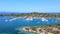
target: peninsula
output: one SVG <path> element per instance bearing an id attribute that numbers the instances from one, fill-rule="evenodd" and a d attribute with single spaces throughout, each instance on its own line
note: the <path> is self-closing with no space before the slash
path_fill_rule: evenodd
<path id="1" fill-rule="evenodd" d="M 54 26 L 45 26 L 33 27 L 23 27 L 22 30 L 26 32 L 32 32 L 38 34 L 60 34 L 60 24 L 58 24 Z"/>

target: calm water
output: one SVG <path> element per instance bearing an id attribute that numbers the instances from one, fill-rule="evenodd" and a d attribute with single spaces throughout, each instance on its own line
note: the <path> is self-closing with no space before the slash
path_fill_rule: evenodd
<path id="1" fill-rule="evenodd" d="M 27 26 L 45 26 L 50 25 L 54 25 L 58 23 L 60 23 L 60 17 L 59 19 L 55 18 L 47 18 L 44 20 L 40 19 L 42 18 L 36 19 L 34 19 L 30 21 L 31 20 L 25 20 L 28 18 L 20 18 L 14 19 L 16 18 L 13 19 L 12 17 L 4 16 L 0 16 L 0 34 L 19 34 L 19 31 L 20 33 L 21 34 L 29 34 L 29 33 L 28 33 L 20 31 L 16 30 L 17 28 L 21 28 Z M 31 34 L 32 34 L 34 33 L 30 33 Z M 48 21 L 45 21 L 46 20 Z"/>

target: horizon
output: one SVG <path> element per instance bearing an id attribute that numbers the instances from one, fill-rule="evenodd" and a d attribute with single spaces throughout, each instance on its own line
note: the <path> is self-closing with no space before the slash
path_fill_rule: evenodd
<path id="1" fill-rule="evenodd" d="M 41 13 L 43 12 L 0 12 L 0 14 L 24 14 L 35 13 Z M 46 14 L 60 14 L 60 13 L 59 13 L 53 12 L 55 13 L 51 12 L 47 13 L 46 11 Z M 44 14 L 44 12 L 42 13 Z"/>
<path id="2" fill-rule="evenodd" d="M 7 12 L 11 13 L 9 12 L 16 13 L 14 12 L 19 13 L 26 13 L 35 12 L 48 13 L 60 13 L 60 1 L 59 3 L 60 0 L 0 0 L 0 13 L 3 12 Z"/>

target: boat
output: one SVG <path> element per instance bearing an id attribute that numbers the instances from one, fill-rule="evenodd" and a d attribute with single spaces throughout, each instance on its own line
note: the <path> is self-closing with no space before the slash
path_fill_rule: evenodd
<path id="1" fill-rule="evenodd" d="M 40 19 L 43 21 L 49 21 L 47 19 L 43 18 Z"/>
<path id="2" fill-rule="evenodd" d="M 29 17 L 25 20 L 32 21 L 34 19 L 31 17 Z"/>

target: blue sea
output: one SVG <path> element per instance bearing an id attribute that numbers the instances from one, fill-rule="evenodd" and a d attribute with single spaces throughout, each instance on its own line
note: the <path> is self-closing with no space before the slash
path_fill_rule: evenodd
<path id="1" fill-rule="evenodd" d="M 54 26 L 55 24 L 59 24 L 60 23 L 60 18 L 45 18 L 45 20 L 42 20 L 41 18 L 35 18 L 33 20 L 30 21 L 30 20 L 26 20 L 27 18 L 16 18 L 16 19 L 14 19 L 15 17 L 10 17 L 10 16 L 0 16 L 0 34 L 36 34 L 31 32 L 23 32 L 22 30 L 17 30 L 18 28 L 21 28 L 26 26 L 34 27 L 34 26 L 48 26 L 48 25 L 51 25 Z M 14 19 L 14 20 L 11 20 L 11 19 Z M 45 20 L 47 20 L 46 22 Z M 10 21 L 9 20 L 10 20 Z"/>

